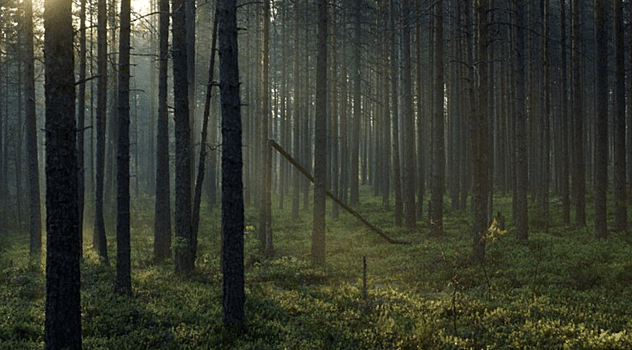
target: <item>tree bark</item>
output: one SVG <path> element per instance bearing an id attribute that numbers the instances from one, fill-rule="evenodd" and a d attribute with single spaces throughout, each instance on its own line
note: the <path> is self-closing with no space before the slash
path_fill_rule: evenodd
<path id="1" fill-rule="evenodd" d="M 244 225 L 242 154 L 242 144 L 239 85 L 238 52 L 237 39 L 236 0 L 218 0 L 219 33 L 220 85 L 222 108 L 222 257 L 223 287 L 223 324 L 230 329 L 243 330 L 245 322 L 244 304 L 245 300 L 243 259 L 244 241 L 243 235 Z"/>
<path id="2" fill-rule="evenodd" d="M 612 1 L 614 12 L 615 60 L 615 100 L 616 104 L 615 109 L 614 162 L 614 179 L 613 186 L 615 210 L 614 215 L 614 229 L 618 231 L 626 230 L 627 226 L 626 180 L 626 139 L 625 92 L 625 72 L 624 21 L 622 7 L 622 1 L 616 0 Z"/>
<path id="3" fill-rule="evenodd" d="M 411 80 L 412 76 L 410 47 L 411 45 L 410 33 L 412 25 L 411 17 L 412 15 L 412 6 L 409 0 L 404 0 L 402 4 L 403 9 L 402 22 L 402 59 L 401 57 L 402 67 L 401 77 L 402 85 L 402 127 L 402 167 L 403 173 L 402 182 L 403 186 L 402 189 L 404 209 L 404 219 L 406 229 L 413 231 L 416 227 L 415 179 L 415 150 L 414 119 L 412 95 L 412 84 Z"/>
<path id="4" fill-rule="evenodd" d="M 26 49 L 25 53 L 26 71 L 25 94 L 27 146 L 29 191 L 30 213 L 30 256 L 39 262 L 42 247 L 41 216 L 38 151 L 35 97 L 34 51 L 33 38 L 33 7 L 32 0 L 27 0 L 24 2 L 25 12 L 24 17 L 25 21 L 26 37 Z"/>
<path id="5" fill-rule="evenodd" d="M 108 77 L 107 68 L 107 12 L 105 0 L 98 0 L 97 29 L 97 45 L 98 49 L 97 66 L 98 73 L 96 123 L 97 142 L 96 159 L 96 181 L 95 204 L 95 215 L 93 244 L 100 258 L 107 265 L 109 265 L 105 227 L 104 214 L 104 195 L 105 153 L 106 139 L 105 141 L 107 98 L 107 81 Z"/>
<path id="6" fill-rule="evenodd" d="M 443 21 L 443 1 L 440 0 L 435 3 L 435 22 L 434 57 L 434 102 L 433 145 L 433 159 L 431 191 L 431 207 L 429 221 L 432 235 L 443 235 L 443 201 L 445 174 L 444 126 L 444 64 Z"/>
<path id="7" fill-rule="evenodd" d="M 174 99 L 176 153 L 175 224 L 176 241 L 175 246 L 175 260 L 176 272 L 182 274 L 191 273 L 194 269 L 194 263 L 193 250 L 196 243 L 192 241 L 191 222 L 191 157 L 190 141 L 191 135 L 189 115 L 189 102 L 187 72 L 188 73 L 186 29 L 186 0 L 172 0 L 172 43 Z"/>
<path id="8" fill-rule="evenodd" d="M 595 238 L 607 238 L 607 223 L 606 204 L 607 184 L 608 180 L 607 175 L 608 129 L 608 74 L 607 70 L 608 58 L 608 44 L 605 25 L 606 21 L 605 0 L 595 0 L 596 32 L 597 54 L 596 89 L 597 114 L 595 120 L 595 130 L 594 199 L 595 212 L 594 227 L 594 234 Z"/>
<path id="9" fill-rule="evenodd" d="M 472 158 L 473 162 L 474 178 L 472 197 L 474 211 L 473 238 L 473 250 L 474 256 L 478 261 L 483 262 L 485 254 L 485 236 L 489 226 L 488 217 L 489 173 L 488 160 L 489 154 L 487 105 L 488 93 L 487 89 L 488 77 L 488 22 L 487 18 L 488 0 L 482 0 L 477 2 L 475 10 L 477 15 L 478 29 L 477 37 L 478 61 L 477 66 L 479 76 L 477 94 L 478 106 L 476 110 L 475 120 L 471 120 L 472 126 L 473 154 Z"/>
<path id="10" fill-rule="evenodd" d="M 80 261 L 81 253 L 78 211 L 76 131 L 75 116 L 75 97 L 73 34 L 71 6 L 72 0 L 46 0 L 44 17 L 45 43 L 46 147 L 46 207 L 47 211 L 46 226 L 47 236 L 45 326 L 44 345 L 47 350 L 67 349 L 74 350 L 81 349 Z"/>
<path id="11" fill-rule="evenodd" d="M 326 243 L 326 210 L 327 170 L 327 92 L 327 51 L 328 17 L 327 0 L 319 0 L 317 4 L 318 28 L 317 38 L 316 77 L 316 99 L 314 160 L 314 177 L 315 181 L 312 244 L 312 260 L 315 265 L 324 265 L 325 261 Z"/>
<path id="12" fill-rule="evenodd" d="M 131 30 L 130 15 L 131 7 L 130 0 L 121 0 L 120 15 L 119 54 L 118 104 L 118 124 L 119 130 L 118 134 L 117 161 L 117 224 L 116 228 L 117 244 L 117 269 L 115 289 L 118 294 L 125 295 L 131 295 L 131 266 L 130 225 L 130 142 L 129 137 L 130 115 L 129 92 L 130 68 L 130 42 Z"/>
<path id="13" fill-rule="evenodd" d="M 169 145 L 168 106 L 167 107 L 168 85 L 168 66 L 169 46 L 168 42 L 169 30 L 169 0 L 159 0 L 159 80 L 156 152 L 156 195 L 154 225 L 154 257 L 157 262 L 163 261 L 171 256 L 171 215 L 170 192 Z"/>
<path id="14" fill-rule="evenodd" d="M 575 223 L 579 226 L 585 226 L 586 222 L 585 181 L 586 183 L 584 145 L 584 127 L 583 88 L 581 84 L 581 73 L 582 69 L 581 58 L 582 46 L 580 28 L 580 19 L 579 0 L 573 0 L 572 5 L 572 36 L 572 53 L 573 105 L 574 126 L 573 131 L 573 145 L 574 153 L 572 158 L 574 163 L 573 167 L 572 184 L 573 198 L 575 202 Z"/>
<path id="15" fill-rule="evenodd" d="M 528 239 L 528 231 L 529 227 L 528 218 L 527 193 L 528 189 L 528 169 L 527 150 L 526 119 L 525 72 L 525 59 L 526 53 L 524 41 L 525 11 L 524 0 L 517 0 L 515 5 L 516 17 L 515 33 L 516 51 L 515 73 L 516 85 L 516 95 L 515 104 L 516 122 L 515 126 L 516 134 L 516 197 L 514 198 L 516 211 L 515 213 L 516 233 L 517 237 L 523 240 Z"/>
<path id="16" fill-rule="evenodd" d="M 400 160 L 399 123 L 399 97 L 398 95 L 399 77 L 397 65 L 398 65 L 398 52 L 397 37 L 395 33 L 397 14 L 396 3 L 392 0 L 390 2 L 390 11 L 391 11 L 389 23 L 391 34 L 391 112 L 392 134 L 392 152 L 393 156 L 392 160 L 393 174 L 393 190 L 395 199 L 394 210 L 394 216 L 395 226 L 401 227 L 403 219 L 403 210 Z"/>

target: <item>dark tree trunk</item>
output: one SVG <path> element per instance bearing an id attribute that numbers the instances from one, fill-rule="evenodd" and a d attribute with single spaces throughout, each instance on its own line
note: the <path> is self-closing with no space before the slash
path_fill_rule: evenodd
<path id="1" fill-rule="evenodd" d="M 410 45 L 411 47 L 410 33 L 412 25 L 411 17 L 412 7 L 410 1 L 404 0 L 402 6 L 405 14 L 402 18 L 402 74 L 401 78 L 402 84 L 402 127 L 402 168 L 403 172 L 402 183 L 402 189 L 404 209 L 404 215 L 405 227 L 412 232 L 416 227 L 415 179 L 415 150 L 414 119 L 412 93 L 412 84 L 411 80 L 412 76 Z"/>
<path id="2" fill-rule="evenodd" d="M 42 244 L 41 221 L 40 191 L 39 182 L 39 167 L 38 156 L 36 115 L 35 100 L 35 88 L 33 32 L 33 7 L 32 0 L 26 0 L 24 4 L 25 10 L 24 19 L 25 17 L 26 55 L 25 59 L 26 65 L 25 99 L 26 109 L 26 122 L 28 169 L 30 213 L 30 255 L 38 261 L 41 254 Z"/>
<path id="3" fill-rule="evenodd" d="M 568 127 L 568 119 L 569 115 L 568 110 L 568 90 L 567 65 L 566 16 L 566 6 L 563 2 L 560 7 L 561 11 L 560 19 L 561 23 L 561 38 L 560 42 L 561 46 L 562 75 L 561 80 L 561 126 L 560 130 L 561 140 L 561 157 L 560 161 L 561 169 L 561 183 L 562 205 L 562 221 L 565 225 L 570 223 L 570 186 L 569 182 L 570 170 L 570 162 L 569 141 L 568 132 L 570 131 Z"/>
<path id="4" fill-rule="evenodd" d="M 98 76 L 97 97 L 96 126 L 97 139 L 96 162 L 95 216 L 94 229 L 93 244 L 100 258 L 107 266 L 109 263 L 104 216 L 104 186 L 105 164 L 105 152 L 106 142 L 105 138 L 106 126 L 107 92 L 107 26 L 107 12 L 105 0 L 98 0 L 97 31 L 97 43 L 98 51 L 97 64 Z"/>
<path id="5" fill-rule="evenodd" d="M 175 260 L 176 272 L 182 274 L 191 273 L 194 269 L 194 259 L 193 252 L 196 242 L 192 242 L 191 227 L 191 149 L 191 135 L 189 115 L 189 102 L 187 72 L 188 72 L 187 63 L 186 17 L 185 0 L 172 0 L 172 43 L 174 99 L 176 155 L 175 208 L 175 232 L 176 236 L 175 249 Z"/>
<path id="6" fill-rule="evenodd" d="M 220 84 L 222 111 L 222 258 L 223 286 L 223 321 L 226 328 L 242 330 L 245 324 L 244 302 L 245 302 L 243 257 L 244 243 L 243 233 L 244 223 L 242 167 L 242 143 L 240 105 L 236 10 L 236 0 L 219 0 L 218 5 L 219 31 Z"/>
<path id="7" fill-rule="evenodd" d="M 615 109 L 614 162 L 614 182 L 613 184 L 615 209 L 614 216 L 614 227 L 618 232 L 627 229 L 626 177 L 626 139 L 625 135 L 626 131 L 625 108 L 625 73 L 624 21 L 622 9 L 622 1 L 617 0 L 613 0 L 614 15 L 615 55 L 615 66 L 616 71 L 615 75 L 615 97 L 616 105 Z"/>
<path id="8" fill-rule="evenodd" d="M 362 17 L 362 4 L 361 0 L 356 0 L 354 5 L 355 17 L 354 29 L 353 58 L 354 65 L 353 78 L 353 126 L 351 132 L 351 152 L 350 193 L 349 202 L 352 207 L 359 203 L 359 181 L 360 133 L 362 113 L 362 108 L 361 61 L 362 55 L 361 51 L 362 33 L 361 29 Z"/>
<path id="9" fill-rule="evenodd" d="M 434 53 L 434 102 L 433 145 L 433 159 L 431 193 L 431 206 L 429 219 L 431 232 L 434 235 L 443 235 L 443 201 L 445 174 L 444 128 L 444 64 L 443 21 L 443 1 L 440 0 L 435 3 L 435 26 Z"/>
<path id="10" fill-rule="evenodd" d="M 120 17 L 119 52 L 118 83 L 118 124 L 119 130 L 118 134 L 117 161 L 117 224 L 116 228 L 117 244 L 117 270 L 115 288 L 116 292 L 122 295 L 131 295 L 131 278 L 130 215 L 130 144 L 129 135 L 130 115 L 129 92 L 130 70 L 130 34 L 131 30 L 130 15 L 130 0 L 121 0 Z"/>
<path id="11" fill-rule="evenodd" d="M 608 132 L 608 74 L 607 70 L 608 58 L 608 40 L 606 36 L 606 30 L 605 26 L 606 22 L 605 0 L 595 0 L 596 32 L 597 54 L 596 89 L 597 114 L 595 120 L 595 130 L 594 199 L 595 212 L 594 231 L 595 238 L 607 238 L 607 221 L 606 206 L 607 184 L 608 183 L 607 172 Z"/>
<path id="12" fill-rule="evenodd" d="M 397 37 L 395 33 L 396 21 L 398 17 L 395 2 L 392 0 L 390 2 L 390 9 L 391 13 L 389 22 L 391 33 L 391 97 L 392 144 L 393 164 L 393 191 L 395 195 L 394 216 L 395 226 L 401 227 L 403 223 L 403 212 L 401 176 L 400 160 L 399 127 L 399 109 L 398 82 L 399 78 L 398 69 L 398 52 Z"/>
<path id="13" fill-rule="evenodd" d="M 473 238 L 473 250 L 474 256 L 478 261 L 483 262 L 485 254 L 485 235 L 488 229 L 489 169 L 488 165 L 489 157 L 488 125 L 487 106 L 488 93 L 487 89 L 488 77 L 488 22 L 487 18 L 488 4 L 486 0 L 477 1 L 476 9 L 478 27 L 478 71 L 479 77 L 477 95 L 478 106 L 476 109 L 477 113 L 471 123 L 472 134 L 473 166 L 474 180 L 472 198 L 474 211 Z"/>
<path id="14" fill-rule="evenodd" d="M 528 180 L 527 142 L 526 127 L 526 107 L 525 84 L 525 59 L 526 53 L 524 41 L 525 9 L 524 4 L 524 0 L 516 0 L 516 23 L 515 27 L 516 61 L 515 65 L 516 93 L 515 105 L 516 121 L 515 127 L 516 133 L 516 183 L 515 212 L 516 234 L 518 238 L 525 240 L 528 238 L 528 209 L 527 202 Z"/>
<path id="15" fill-rule="evenodd" d="M 198 166 L 198 170 L 196 179 L 193 204 L 192 213 L 192 232 L 193 242 L 197 242 L 199 227 L 202 187 L 204 181 L 207 149 L 207 139 L 210 114 L 210 109 L 215 66 L 215 56 L 217 41 L 217 29 L 218 21 L 216 12 L 214 17 L 213 24 L 211 55 L 209 67 L 207 88 L 203 116 L 203 120 L 201 136 L 201 142 Z M 211 172 L 215 171 L 211 167 Z M 198 250 L 194 246 L 194 251 Z M 196 255 L 194 252 L 194 260 Z M 211 181 L 211 178 L 206 181 Z"/>
<path id="16" fill-rule="evenodd" d="M 272 156 L 269 144 L 270 135 L 269 134 L 271 114 L 270 107 L 270 81 L 269 77 L 270 39 L 270 0 L 264 0 L 263 37 L 263 49 L 262 72 L 263 79 L 262 86 L 261 124 L 259 129 L 260 135 L 260 152 L 262 171 L 260 190 L 260 198 L 259 229 L 260 248 L 264 256 L 271 256 L 274 250 L 272 239 L 272 218 L 271 207 L 272 173 Z"/>
<path id="17" fill-rule="evenodd" d="M 46 206 L 47 212 L 46 227 L 47 237 L 45 327 L 44 345 L 47 350 L 67 349 L 74 350 L 81 349 L 80 261 L 81 255 L 78 208 L 76 139 L 74 61 L 72 15 L 71 11 L 72 0 L 46 0 L 44 17 L 45 41 L 46 148 Z"/>
<path id="18" fill-rule="evenodd" d="M 156 195 L 154 225 L 154 256 L 157 262 L 163 261 L 171 256 L 171 215 L 170 192 L 169 149 L 168 110 L 167 102 L 168 90 L 168 65 L 169 47 L 168 43 L 169 29 L 169 0 L 159 0 L 159 41 L 159 78 L 157 132 L 156 149 Z"/>
<path id="19" fill-rule="evenodd" d="M 78 86 L 79 90 L 77 98 L 77 151 L 78 173 L 78 200 L 79 220 L 80 244 L 83 252 L 83 228 L 84 216 L 85 194 L 85 158 L 84 154 L 85 128 L 85 110 L 86 88 L 87 58 L 86 35 L 86 0 L 82 0 L 80 7 L 80 48 L 79 57 L 80 61 L 79 66 L 79 82 Z"/>
<path id="20" fill-rule="evenodd" d="M 293 66 L 294 84 L 293 119 L 292 130 L 293 144 L 292 149 L 296 157 L 299 157 L 300 153 L 300 126 L 301 86 L 300 73 L 301 75 L 300 62 L 300 50 L 295 50 Z M 300 213 L 299 208 L 300 200 L 301 182 L 302 178 L 295 170 L 293 173 L 293 182 L 292 217 L 294 221 L 300 220 Z M 294 0 L 294 43 L 295 47 L 299 47 L 300 43 L 299 36 L 299 27 L 300 19 L 299 0 Z"/>
<path id="21" fill-rule="evenodd" d="M 584 127 L 583 88 L 581 84 L 581 73 L 582 69 L 581 60 L 582 45 L 581 41 L 579 0 L 573 0 L 572 4 L 572 36 L 572 53 L 573 105 L 573 126 L 573 145 L 574 153 L 572 158 L 574 163 L 573 167 L 572 184 L 573 198 L 575 202 L 575 223 L 579 226 L 585 226 L 586 222 L 585 181 L 586 183 L 584 145 Z"/>
<path id="22" fill-rule="evenodd" d="M 327 156 L 327 91 L 327 34 L 328 25 L 327 0 L 319 0 L 317 4 L 318 24 L 317 42 L 316 73 L 316 111 L 315 118 L 314 177 L 315 181 L 314 194 L 314 201 L 312 247 L 312 260 L 315 265 L 324 265 L 325 261 L 326 242 L 325 238 L 326 220 L 326 212 Z"/>

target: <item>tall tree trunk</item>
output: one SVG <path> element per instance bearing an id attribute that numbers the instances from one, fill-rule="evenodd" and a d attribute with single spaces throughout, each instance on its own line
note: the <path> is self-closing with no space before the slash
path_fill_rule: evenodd
<path id="1" fill-rule="evenodd" d="M 119 130 L 118 134 L 117 161 L 117 224 L 116 228 L 117 244 L 117 270 L 115 288 L 116 292 L 122 295 L 131 295 L 131 265 L 130 224 L 130 142 L 129 135 L 130 115 L 129 92 L 130 68 L 130 40 L 131 32 L 130 13 L 131 9 L 130 0 L 121 0 L 120 17 L 119 51 L 118 108 L 118 124 Z"/>
<path id="2" fill-rule="evenodd" d="M 108 77 L 107 66 L 107 15 L 106 0 L 98 0 L 97 29 L 97 44 L 98 48 L 97 67 L 99 79 L 97 89 L 97 106 L 96 117 L 97 139 L 96 162 L 96 181 L 95 204 L 95 215 L 93 244 L 100 258 L 107 266 L 109 263 L 105 228 L 104 213 L 104 190 L 105 168 L 105 155 L 106 141 L 105 136 L 106 128 L 107 94 L 107 81 Z"/>
<path id="3" fill-rule="evenodd" d="M 259 229 L 260 249 L 265 256 L 270 256 L 273 254 L 271 201 L 272 173 L 272 152 L 269 144 L 270 134 L 269 134 L 271 114 L 270 109 L 270 81 L 269 77 L 270 39 L 270 0 L 264 0 L 263 37 L 262 84 L 262 97 L 260 134 L 260 152 L 262 171 L 260 191 L 260 212 Z"/>
<path id="4" fill-rule="evenodd" d="M 426 102 L 425 89 L 427 84 L 424 84 L 424 72 L 422 50 L 422 21 L 416 20 L 416 56 L 417 74 L 416 78 L 417 82 L 417 101 L 416 105 L 417 113 L 417 134 L 416 138 L 417 146 L 417 159 L 416 163 L 417 167 L 416 181 L 417 199 L 417 206 L 416 219 L 421 220 L 423 216 L 424 201 L 425 193 L 425 157 L 426 157 L 424 144 L 426 140 L 424 136 L 425 125 L 426 121 L 424 115 L 426 108 L 425 104 Z M 422 2 L 416 1 L 416 13 L 420 16 L 422 9 Z M 390 127 L 390 125 L 385 125 L 385 127 Z"/>
<path id="5" fill-rule="evenodd" d="M 543 90 L 545 109 L 543 117 L 543 149 L 542 160 L 543 164 L 542 175 L 542 192 L 541 205 L 544 212 L 545 226 L 544 231 L 548 233 L 551 219 L 549 205 L 549 191 L 551 176 L 551 166 L 550 162 L 551 146 L 550 124 L 551 110 L 552 109 L 551 102 L 551 66 L 552 62 L 550 48 L 550 38 L 551 34 L 550 25 L 550 8 L 548 0 L 542 0 L 545 13 L 544 20 L 544 34 L 543 38 L 544 54 L 544 79 Z"/>
<path id="6" fill-rule="evenodd" d="M 175 260 L 176 272 L 182 274 L 191 273 L 194 269 L 194 258 L 192 254 L 196 242 L 192 242 L 191 229 L 191 163 L 189 105 L 188 85 L 187 74 L 188 70 L 187 65 L 186 17 L 185 0 L 172 0 L 172 45 L 174 100 L 176 156 L 175 221 L 175 232 L 176 236 L 175 247 Z"/>
<path id="7" fill-rule="evenodd" d="M 361 62 L 362 56 L 361 51 L 362 33 L 361 29 L 362 17 L 362 4 L 361 0 L 356 0 L 354 6 L 354 16 L 355 20 L 354 25 L 354 45 L 353 53 L 354 57 L 353 88 L 353 126 L 351 132 L 351 162 L 350 185 L 350 195 L 349 202 L 352 206 L 356 206 L 359 202 L 359 163 L 360 133 L 362 113 L 362 97 L 361 72 L 362 66 Z"/>
<path id="8" fill-rule="evenodd" d="M 525 56 L 526 52 L 524 43 L 525 9 L 524 0 L 517 0 L 515 5 L 516 19 L 515 31 L 516 57 L 515 69 L 516 89 L 515 107 L 516 121 L 515 127 L 516 133 L 516 183 L 515 212 L 516 234 L 518 238 L 525 240 L 528 238 L 528 209 L 527 202 L 528 180 L 527 142 L 526 127 L 526 107 L 525 84 Z"/>
<path id="9" fill-rule="evenodd" d="M 573 0 L 572 5 L 572 36 L 572 53 L 573 105 L 573 114 L 574 118 L 573 123 L 573 145 L 574 153 L 572 158 L 574 163 L 573 167 L 572 184 L 573 198 L 575 202 L 575 223 L 579 226 L 585 226 L 586 222 L 585 181 L 586 183 L 584 145 L 584 127 L 583 88 L 581 84 L 581 74 L 582 68 L 581 59 L 582 46 L 580 28 L 580 17 L 579 0 Z"/>
<path id="10" fill-rule="evenodd" d="M 485 254 L 485 235 L 489 226 L 488 222 L 489 216 L 488 210 L 489 190 L 489 153 L 487 104 L 488 94 L 487 88 L 488 78 L 488 21 L 487 17 L 488 5 L 488 0 L 482 0 L 477 2 L 475 10 L 477 15 L 478 29 L 477 41 L 478 57 L 478 72 L 479 76 L 477 94 L 478 105 L 476 114 L 471 122 L 472 136 L 473 161 L 474 179 L 472 197 L 474 212 L 473 237 L 473 250 L 474 256 L 478 261 L 483 262 Z"/>
<path id="11" fill-rule="evenodd" d="M 218 5 L 219 31 L 220 85 L 222 108 L 222 248 L 223 294 L 223 323 L 228 329 L 244 329 L 245 321 L 244 304 L 245 300 L 243 254 L 244 248 L 244 240 L 243 235 L 244 225 L 242 155 L 242 145 L 240 105 L 236 10 L 236 0 L 219 0 Z"/>
<path id="12" fill-rule="evenodd" d="M 402 4 L 403 9 L 402 14 L 402 56 L 401 60 L 402 64 L 402 71 L 401 75 L 402 87 L 402 127 L 402 168 L 403 172 L 402 183 L 402 189 L 404 208 L 404 213 L 405 227 L 412 232 L 416 227 L 415 179 L 415 150 L 414 119 L 412 93 L 412 85 L 411 78 L 412 76 L 410 46 L 411 46 L 410 33 L 412 25 L 411 17 L 413 12 L 410 1 L 404 0 Z"/>
<path id="13" fill-rule="evenodd" d="M 608 74 L 607 70 L 608 58 L 608 41 L 606 35 L 606 21 L 605 0 L 595 0 L 596 32 L 597 54 L 596 89 L 597 113 L 595 120 L 595 132 L 594 197 L 595 214 L 594 227 L 594 234 L 595 238 L 607 238 L 607 227 L 606 204 L 607 184 L 608 180 L 607 173 L 608 129 Z"/>
<path id="14" fill-rule="evenodd" d="M 615 57 L 615 98 L 616 104 L 615 108 L 614 163 L 614 182 L 613 187 L 615 208 L 614 229 L 620 231 L 627 229 L 626 177 L 626 143 L 625 89 L 625 72 L 624 21 L 622 7 L 622 1 L 617 0 L 613 0 L 614 15 Z"/>
<path id="15" fill-rule="evenodd" d="M 215 56 L 217 41 L 217 28 L 218 24 L 217 13 L 215 13 L 213 23 L 211 55 L 209 67 L 207 88 L 203 116 L 203 121 L 201 135 L 201 141 L 197 175 L 195 185 L 192 213 L 192 237 L 193 242 L 197 242 L 199 227 L 202 187 L 204 180 L 207 149 L 207 139 L 210 114 L 210 109 L 215 66 Z M 197 247 L 194 247 L 196 253 Z M 213 180 L 209 178 L 207 181 Z M 194 260 L 196 255 L 194 252 Z"/>
<path id="16" fill-rule="evenodd" d="M 77 98 L 77 148 L 78 176 L 78 199 L 79 221 L 80 243 L 83 252 L 83 230 L 84 216 L 85 194 L 85 157 L 84 153 L 85 131 L 85 111 L 87 61 L 86 32 L 86 0 L 81 0 L 80 9 L 80 28 L 79 32 L 80 36 L 79 69 L 79 82 L 78 86 L 79 90 Z"/>
<path id="17" fill-rule="evenodd" d="M 561 37 L 560 41 L 561 49 L 562 72 L 561 83 L 561 128 L 560 132 L 561 138 L 561 181 L 562 203 L 562 221 L 565 225 L 570 223 L 570 190 L 569 186 L 570 166 L 570 159 L 568 130 L 568 96 L 567 60 L 566 21 L 566 4 L 562 3 L 560 7 L 561 11 L 560 17 L 561 25 Z"/>
<path id="18" fill-rule="evenodd" d="M 315 142 L 314 153 L 314 181 L 315 179 L 314 196 L 313 231 L 312 238 L 312 260 L 315 265 L 323 265 L 325 261 L 326 242 L 325 238 L 326 226 L 326 212 L 327 156 L 327 92 L 327 53 L 328 17 L 327 0 L 319 0 L 317 4 L 318 26 L 317 40 L 316 75 L 316 103 L 315 126 L 314 138 Z"/>
<path id="19" fill-rule="evenodd" d="M 80 293 L 81 283 L 80 266 L 81 250 L 78 227 L 77 157 L 76 152 L 75 95 L 73 36 L 71 0 L 46 0 L 44 14 L 45 44 L 46 146 L 46 229 L 47 235 L 45 325 L 44 344 L 46 350 L 68 349 L 73 350 L 81 350 L 81 316 Z"/>
<path id="20" fill-rule="evenodd" d="M 154 223 L 154 257 L 157 262 L 161 262 L 171 256 L 171 231 L 170 177 L 169 160 L 169 136 L 167 96 L 168 96 L 168 66 L 169 46 L 168 42 L 169 30 L 169 0 L 159 0 L 159 79 L 156 154 L 156 195 Z"/>
<path id="21" fill-rule="evenodd" d="M 26 67 L 25 98 L 26 102 L 26 122 L 28 167 L 30 214 L 30 253 L 32 257 L 39 261 L 42 245 L 39 175 L 38 150 L 35 99 L 34 51 L 33 38 L 33 7 L 32 0 L 26 0 L 24 4 L 25 10 L 24 19 L 25 17 L 26 43 L 25 57 Z"/>
<path id="22" fill-rule="evenodd" d="M 300 73 L 301 75 L 300 62 L 300 50 L 295 50 L 293 66 L 294 85 L 293 114 L 293 130 L 292 134 L 293 138 L 293 144 L 292 149 L 296 157 L 300 159 L 300 113 L 301 100 L 302 95 Z M 292 216 L 294 221 L 300 220 L 299 203 L 300 205 L 301 175 L 295 171 L 293 173 L 293 189 L 292 212 Z M 294 8 L 295 12 L 294 16 L 294 46 L 299 47 L 300 43 L 299 34 L 300 12 L 299 5 L 301 0 L 294 0 Z"/>
<path id="23" fill-rule="evenodd" d="M 443 29 L 443 1 L 440 0 L 435 3 L 435 26 L 434 53 L 434 102 L 433 145 L 433 159 L 431 193 L 430 228 L 433 235 L 443 235 L 443 203 L 445 168 L 444 133 L 444 56 Z"/>
<path id="24" fill-rule="evenodd" d="M 399 78 L 398 69 L 398 52 L 397 37 L 395 31 L 398 14 L 394 0 L 390 0 L 390 11 L 391 11 L 389 23 L 391 35 L 391 108 L 393 160 L 393 190 L 395 195 L 394 214 L 395 226 L 401 227 L 403 219 L 403 212 L 401 176 L 400 160 L 399 127 L 399 109 L 398 82 Z"/>

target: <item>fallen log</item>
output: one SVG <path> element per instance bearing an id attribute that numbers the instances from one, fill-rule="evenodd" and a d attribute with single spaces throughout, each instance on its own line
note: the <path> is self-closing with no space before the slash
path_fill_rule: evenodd
<path id="1" fill-rule="evenodd" d="M 357 212 L 351 208 L 328 190 L 324 193 L 337 204 L 355 217 L 366 226 L 392 244 L 411 244 L 411 242 L 398 240 L 392 238 L 387 235 L 380 229 L 373 225 L 369 222 Z M 303 167 L 286 151 L 274 140 L 269 140 L 270 146 L 280 153 L 287 160 L 304 176 L 314 184 L 314 177 Z"/>

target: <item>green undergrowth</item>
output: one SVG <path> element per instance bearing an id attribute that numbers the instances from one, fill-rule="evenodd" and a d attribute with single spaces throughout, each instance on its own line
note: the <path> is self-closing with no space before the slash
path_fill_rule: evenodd
<path id="1" fill-rule="evenodd" d="M 338 218 L 327 217 L 327 265 L 316 267 L 310 263 L 311 210 L 301 211 L 301 221 L 292 220 L 290 202 L 281 210 L 274 207 L 274 258 L 265 258 L 258 252 L 256 211 L 250 208 L 246 214 L 246 331 L 239 336 L 222 328 L 219 213 L 203 214 L 196 272 L 187 278 L 176 275 L 170 261 L 159 265 L 152 263 L 152 207 L 149 201 L 137 203 L 132 236 L 133 298 L 113 294 L 115 267 L 102 264 L 93 252 L 87 228 L 82 266 L 82 308 L 84 349 L 632 349 L 632 236 L 625 232 L 611 232 L 608 240 L 594 240 L 590 228 L 561 225 L 555 211 L 548 234 L 534 227 L 527 242 L 516 240 L 511 226 L 511 198 L 495 197 L 495 207 L 507 217 L 507 230 L 500 229 L 496 222 L 488 235 L 485 261 L 481 263 L 471 258 L 471 215 L 466 211 L 451 211 L 447 202 L 443 237 L 430 237 L 423 217 L 414 233 L 393 227 L 392 211 L 382 208 L 381 201 L 366 194 L 357 210 L 391 237 L 411 242 L 403 245 L 390 244 L 343 211 Z M 44 292 L 43 263 L 28 261 L 28 237 L 15 234 L 0 240 L 0 349 L 39 349 L 43 348 Z M 109 233 L 111 259 L 115 260 L 115 236 Z M 539 221 L 537 206 L 530 209 L 533 222 Z M 363 277 L 363 259 L 366 259 L 366 287 Z"/>

